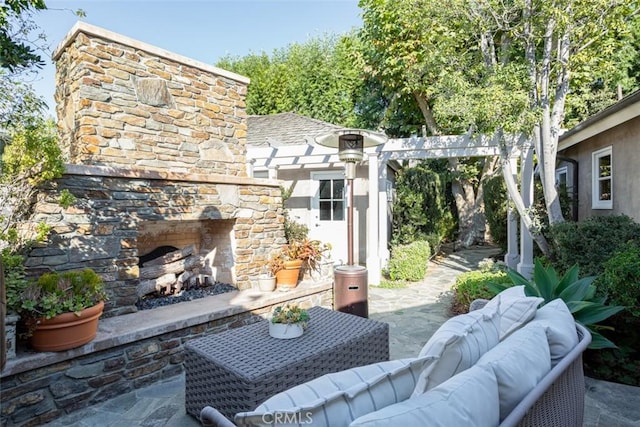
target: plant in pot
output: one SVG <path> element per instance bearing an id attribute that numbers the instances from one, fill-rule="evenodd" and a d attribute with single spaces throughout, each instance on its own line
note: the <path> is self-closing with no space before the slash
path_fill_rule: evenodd
<path id="1" fill-rule="evenodd" d="M 280 256 L 276 254 L 272 256 L 268 262 L 265 267 L 266 272 L 259 276 L 258 281 L 259 289 L 264 292 L 268 292 L 273 291 L 276 287 L 276 276 L 277 272 L 283 268 L 283 262 Z"/>
<path id="2" fill-rule="evenodd" d="M 319 269 L 321 260 L 332 247 L 328 244 L 324 244 L 318 240 L 310 240 L 305 238 L 300 240 L 293 240 L 282 247 L 281 252 L 277 257 L 281 261 L 282 268 L 277 271 L 276 275 L 278 287 L 282 289 L 288 289 L 297 286 L 300 276 L 301 269 L 313 271 Z"/>
<path id="3" fill-rule="evenodd" d="M 97 332 L 98 320 L 103 311 L 104 302 L 107 298 L 102 280 L 91 268 L 80 271 L 54 272 L 44 274 L 35 281 L 28 284 L 21 294 L 21 301 L 18 310 L 25 327 L 32 348 L 39 351 L 61 351 L 82 346 L 95 338 Z"/>
<path id="4" fill-rule="evenodd" d="M 269 333 L 271 337 L 282 339 L 289 339 L 298 337 L 302 335 L 310 318 L 308 311 L 297 306 L 286 305 L 284 306 L 278 306 L 274 308 L 269 324 Z"/>

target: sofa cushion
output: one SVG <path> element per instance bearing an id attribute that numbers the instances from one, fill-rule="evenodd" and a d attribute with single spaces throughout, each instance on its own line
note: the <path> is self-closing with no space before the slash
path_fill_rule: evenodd
<path id="1" fill-rule="evenodd" d="M 554 366 L 578 344 L 579 339 L 576 330 L 574 318 L 566 304 L 562 299 L 557 299 L 550 302 L 538 309 L 534 318 L 530 323 L 534 323 L 542 325 L 545 329 L 550 350 L 552 367 Z"/>
<path id="2" fill-rule="evenodd" d="M 498 384 L 500 404 L 500 420 L 504 419 L 513 409 L 540 381 L 551 369 L 549 348 L 544 326 L 530 323 L 513 333 L 479 359 L 476 366 L 487 366 L 493 369 Z"/>
<path id="3" fill-rule="evenodd" d="M 254 426 L 273 425 L 273 421 L 279 418 L 278 426 L 297 425 L 305 420 L 313 419 L 313 426 L 346 426 L 358 416 L 375 411 L 389 405 L 409 398 L 415 386 L 420 372 L 436 359 L 431 357 L 382 362 L 325 375 L 303 384 L 293 387 L 270 398 L 257 407 L 254 411 L 236 414 L 234 421 L 239 426 Z"/>
<path id="4" fill-rule="evenodd" d="M 479 311 L 488 310 L 497 310 L 500 316 L 500 339 L 502 340 L 528 322 L 535 316 L 537 308 L 545 299 L 537 297 L 527 297 L 524 293 L 524 286 L 520 285 L 505 289 L 493 298 Z"/>
<path id="5" fill-rule="evenodd" d="M 491 370 L 484 367 L 475 366 L 465 371 L 460 373 L 434 388 L 427 393 L 412 397 L 408 400 L 391 405 L 372 413 L 360 417 L 351 423 L 350 427 L 383 427 L 400 426 L 407 427 L 420 426 L 441 427 L 460 426 L 476 426 L 480 427 L 497 426 L 499 422 L 498 387 L 495 376 Z"/>
<path id="6" fill-rule="evenodd" d="M 427 365 L 421 374 L 413 394 L 415 396 L 435 387 L 460 372 L 474 365 L 477 360 L 487 351 L 499 342 L 499 319 L 497 311 L 492 311 L 483 309 L 466 314 L 456 316 L 449 319 L 436 331 L 422 349 L 418 356 L 429 356 L 438 358 L 434 363 Z"/>

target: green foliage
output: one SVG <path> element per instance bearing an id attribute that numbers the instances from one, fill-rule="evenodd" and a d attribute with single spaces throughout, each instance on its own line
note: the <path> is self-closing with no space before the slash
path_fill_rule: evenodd
<path id="1" fill-rule="evenodd" d="M 86 308 L 90 307 L 107 298 L 102 279 L 91 268 L 80 271 L 73 271 L 45 273 L 34 282 L 29 284 L 22 292 L 20 298 L 20 306 L 18 310 L 21 316 L 33 319 L 42 317 L 49 319 L 59 314 L 72 312 L 77 313 Z"/>
<path id="2" fill-rule="evenodd" d="M 45 64 L 41 57 L 33 48 L 28 38 L 31 27 L 28 17 L 31 9 L 38 10 L 47 9 L 44 0 L 5 0 L 0 6 L 0 67 L 13 72 L 21 68 L 27 68 L 32 66 L 41 67 Z"/>
<path id="3" fill-rule="evenodd" d="M 387 289 L 399 289 L 406 288 L 408 283 L 407 281 L 401 280 L 387 280 L 383 279 L 377 287 Z"/>
<path id="4" fill-rule="evenodd" d="M 392 247 L 391 256 L 388 266 L 388 275 L 391 280 L 398 280 L 415 281 L 422 280 L 426 274 L 428 261 L 431 254 L 430 246 L 427 241 L 416 241 L 406 245 L 400 245 Z"/>
<path id="5" fill-rule="evenodd" d="M 502 271 L 472 271 L 463 273 L 457 276 L 455 284 L 453 288 L 454 294 L 453 308 L 456 313 L 465 313 L 469 311 L 469 307 L 472 302 L 477 299 L 490 299 L 498 293 L 490 287 L 491 284 L 502 283 L 508 282 L 508 278 L 506 273 Z"/>
<path id="6" fill-rule="evenodd" d="M 21 304 L 21 298 L 22 292 L 26 289 L 28 282 L 25 276 L 24 257 L 20 255 L 11 254 L 8 247 L 1 251 L 2 262 L 4 273 L 6 296 L 7 312 L 18 312 Z"/>
<path id="7" fill-rule="evenodd" d="M 485 209 L 485 214 L 493 242 L 500 246 L 506 252 L 508 240 L 507 229 L 508 211 L 506 187 L 502 175 L 495 175 L 487 178 L 483 182 L 483 193 Z"/>
<path id="8" fill-rule="evenodd" d="M 293 190 L 293 186 L 286 188 L 280 187 L 282 198 L 282 210 L 284 218 L 284 228 L 285 238 L 288 243 L 298 241 L 306 240 L 308 237 L 308 227 L 291 219 L 289 215 L 289 211 L 286 206 L 286 202 L 291 196 Z"/>
<path id="9" fill-rule="evenodd" d="M 35 119 L 31 126 L 13 128 L 10 137 L 10 142 L 2 154 L 2 165 L 3 177 L 0 177 L 0 181 L 6 182 L 17 177 L 29 180 L 30 185 L 37 185 L 43 182 L 60 176 L 64 171 L 64 164 L 62 160 L 60 148 L 57 143 L 57 135 L 55 125 L 52 120 L 46 121 Z"/>
<path id="10" fill-rule="evenodd" d="M 614 304 L 624 306 L 632 315 L 640 320 L 640 241 L 639 244 L 633 245 L 629 244 L 627 248 L 617 253 L 611 258 L 604 263 L 604 272 L 598 279 L 596 283 L 599 293 L 603 293 L 608 295 L 610 301 Z"/>
<path id="11" fill-rule="evenodd" d="M 417 166 L 401 170 L 397 177 L 396 184 L 396 195 L 393 205 L 393 244 L 404 244 L 426 239 L 431 235 L 437 235 L 439 240 L 450 233 L 454 223 L 453 216 L 448 206 L 445 194 L 445 189 L 439 174 L 429 169 L 426 164 L 422 163 Z M 435 240 L 434 236 L 429 238 L 430 242 Z"/>
<path id="12" fill-rule="evenodd" d="M 560 297 L 566 304 L 577 322 L 588 328 L 592 335 L 592 341 L 589 348 L 594 349 L 616 347 L 613 343 L 598 332 L 606 327 L 598 324 L 624 309 L 620 306 L 609 306 L 605 304 L 606 297 L 596 296 L 596 288 L 593 284 L 596 276 L 578 278 L 579 269 L 577 265 L 572 267 L 560 278 L 552 266 L 545 267 L 540 260 L 536 260 L 533 275 L 533 280 L 529 281 L 519 273 L 513 270 L 506 272 L 514 285 L 524 285 L 526 295 L 540 297 L 544 299 L 543 305 Z M 493 287 L 495 291 L 500 287 Z"/>
<path id="13" fill-rule="evenodd" d="M 550 228 L 549 233 L 554 246 L 554 255 L 553 266 L 560 271 L 565 271 L 575 264 L 579 266 L 580 270 L 587 275 L 600 275 L 603 271 L 604 263 L 618 251 L 622 250 L 627 242 L 635 242 L 636 245 L 640 244 L 640 224 L 635 223 L 630 217 L 623 215 L 615 215 L 613 216 L 597 216 L 578 222 L 566 222 L 554 225 Z"/>
<path id="14" fill-rule="evenodd" d="M 363 64 L 359 52 L 359 40 L 352 35 L 334 36 L 327 35 L 321 38 L 314 38 L 302 44 L 294 43 L 285 48 L 276 50 L 270 56 L 265 53 L 248 55 L 244 57 L 225 57 L 215 65 L 249 77 L 251 81 L 247 93 L 247 113 L 262 115 L 286 112 L 292 112 L 347 127 L 353 127 L 358 123 L 355 105 L 356 99 L 361 93 Z"/>
<path id="15" fill-rule="evenodd" d="M 286 306 L 279 306 L 275 307 L 272 313 L 271 322 L 274 323 L 284 323 L 288 324 L 297 323 L 303 323 L 304 326 L 309 321 L 310 317 L 307 310 L 303 309 L 298 306 L 284 305 Z"/>

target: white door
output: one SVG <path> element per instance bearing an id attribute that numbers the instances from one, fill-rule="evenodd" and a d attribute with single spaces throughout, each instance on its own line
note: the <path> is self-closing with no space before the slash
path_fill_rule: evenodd
<path id="1" fill-rule="evenodd" d="M 312 172 L 310 189 L 311 209 L 309 228 L 309 238 L 332 244 L 332 258 L 335 264 L 347 264 L 347 232 L 346 209 L 347 200 L 346 195 L 346 184 L 343 172 Z"/>

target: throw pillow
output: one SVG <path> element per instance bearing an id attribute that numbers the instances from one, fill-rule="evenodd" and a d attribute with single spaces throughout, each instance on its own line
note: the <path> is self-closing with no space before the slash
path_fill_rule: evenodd
<path id="1" fill-rule="evenodd" d="M 557 299 L 550 302 L 538 309 L 534 318 L 531 322 L 542 325 L 545 329 L 550 349 L 552 368 L 573 349 L 578 344 L 579 340 L 576 330 L 575 321 L 570 311 L 565 302 L 561 299 Z"/>
<path id="2" fill-rule="evenodd" d="M 544 298 L 524 296 L 524 285 L 507 288 L 493 298 L 479 311 L 490 310 L 497 310 L 500 316 L 500 341 L 528 322 L 535 316 L 537 308 L 544 300 Z"/>
<path id="3" fill-rule="evenodd" d="M 432 427 L 471 426 L 485 427 L 499 425 L 498 387 L 495 376 L 491 370 L 484 367 L 475 366 L 465 371 L 460 373 L 426 393 L 411 398 L 405 401 L 394 404 L 372 413 L 362 416 L 351 423 L 349 427 L 381 427 L 400 426 L 409 427 L 428 426 Z"/>
<path id="4" fill-rule="evenodd" d="M 475 366 L 487 366 L 492 369 L 496 377 L 498 385 L 500 406 L 500 420 L 504 419 L 515 407 L 540 381 L 551 369 L 549 348 L 544 327 L 530 323 L 516 331 L 480 358 Z"/>
<path id="5" fill-rule="evenodd" d="M 487 351 L 499 342 L 499 319 L 497 311 L 492 312 L 484 309 L 465 314 L 456 316 L 447 320 L 433 335 L 421 350 L 419 356 L 429 356 L 438 358 L 435 362 L 426 366 L 420 375 L 413 396 L 424 393 L 442 383 L 456 374 L 469 368 Z"/>
<path id="6" fill-rule="evenodd" d="M 357 417 L 408 398 L 413 390 L 420 372 L 436 359 L 430 357 L 406 359 L 383 362 L 325 375 L 277 394 L 264 402 L 253 411 L 236 414 L 234 421 L 239 426 L 271 426 L 275 424 L 282 427 L 291 425 L 310 424 L 314 426 L 346 426 Z"/>

